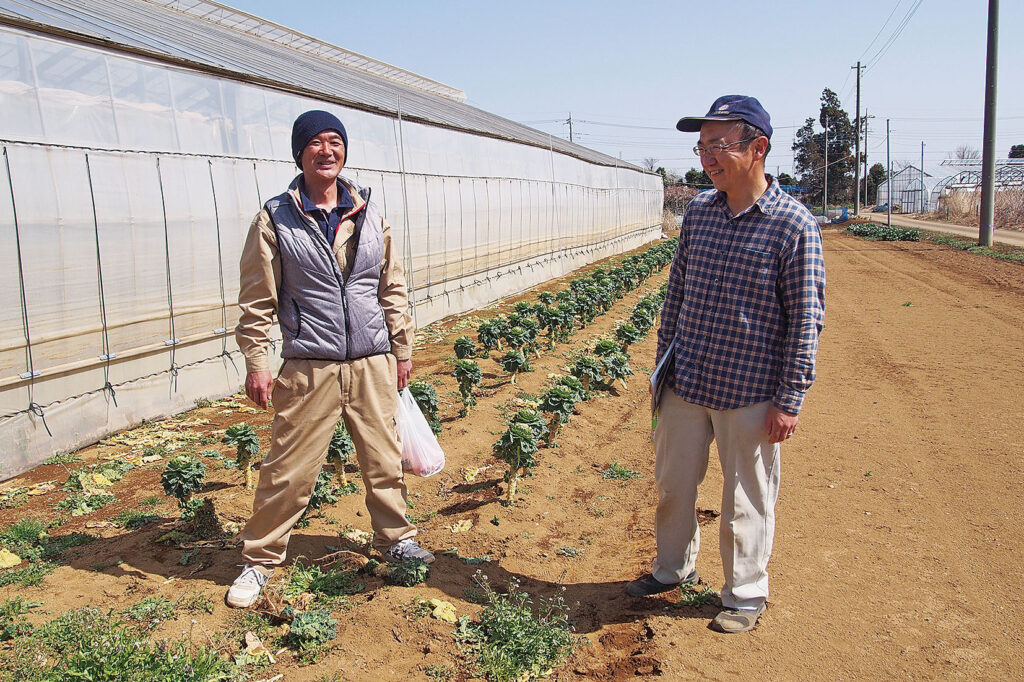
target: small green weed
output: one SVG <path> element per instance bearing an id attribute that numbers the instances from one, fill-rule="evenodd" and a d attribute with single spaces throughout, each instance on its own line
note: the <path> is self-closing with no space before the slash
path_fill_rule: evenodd
<path id="1" fill-rule="evenodd" d="M 315 609 L 297 614 L 292 621 L 288 635 L 288 641 L 304 653 L 320 647 L 335 637 L 337 633 L 337 621 L 325 610 Z"/>
<path id="2" fill-rule="evenodd" d="M 114 495 L 90 495 L 83 492 L 73 492 L 66 498 L 58 503 L 55 508 L 59 510 L 70 512 L 72 516 L 80 516 L 92 513 L 117 500 Z"/>
<path id="3" fill-rule="evenodd" d="M 143 499 L 140 503 L 143 506 L 152 508 L 158 506 L 162 504 L 165 498 L 159 496 L 153 495 L 154 496 L 149 496 Z"/>
<path id="4" fill-rule="evenodd" d="M 37 586 L 41 584 L 46 575 L 47 575 L 57 568 L 57 564 L 46 561 L 38 561 L 40 562 L 30 564 L 20 569 L 10 569 L 0 572 L 0 587 L 15 584 L 27 587 Z"/>
<path id="5" fill-rule="evenodd" d="M 358 593 L 365 587 L 364 583 L 356 582 L 357 572 L 334 569 L 323 570 L 320 566 L 295 563 L 290 574 L 283 592 L 286 599 L 292 599 L 303 592 L 307 592 L 326 597 L 339 597 Z"/>
<path id="6" fill-rule="evenodd" d="M 25 601 L 20 596 L 0 602 L 0 642 L 29 635 L 33 628 L 22 616 L 34 608 L 42 607 L 42 602 L 35 602 Z"/>
<path id="7" fill-rule="evenodd" d="M 175 603 L 175 607 L 179 608 L 191 613 L 199 613 L 212 614 L 214 611 L 214 604 L 212 600 L 205 595 L 199 594 L 184 594 Z"/>
<path id="8" fill-rule="evenodd" d="M 472 622 L 465 616 L 460 619 L 455 635 L 462 644 L 466 653 L 474 659 L 476 674 L 498 682 L 503 682 L 545 676 L 571 653 L 580 640 L 572 632 L 568 621 L 567 608 L 561 596 L 551 599 L 540 599 L 536 611 L 529 595 L 521 590 L 517 580 L 510 581 L 507 594 L 499 594 L 489 584 L 485 576 L 478 572 L 476 581 L 485 594 L 487 602 L 479 613 L 477 622 Z"/>
<path id="9" fill-rule="evenodd" d="M 706 586 L 700 589 L 685 589 L 681 591 L 681 599 L 674 605 L 677 607 L 700 607 L 706 605 L 715 604 L 719 595 L 712 587 Z"/>
<path id="10" fill-rule="evenodd" d="M 47 559 L 58 556 L 68 549 L 87 545 L 98 539 L 98 536 L 78 532 L 74 532 L 65 535 L 52 537 L 48 539 L 44 542 L 44 548 L 43 557 Z"/>
<path id="11" fill-rule="evenodd" d="M 71 453 L 56 453 L 48 458 L 42 463 L 45 465 L 70 464 L 81 462 L 81 458 L 77 454 Z"/>
<path id="12" fill-rule="evenodd" d="M 606 479 L 620 480 L 624 481 L 632 479 L 640 478 L 641 475 L 637 472 L 627 468 L 616 462 L 612 462 L 606 469 L 602 470 L 602 476 Z"/>
<path id="13" fill-rule="evenodd" d="M 164 682 L 202 682 L 227 679 L 229 675 L 228 664 L 214 650 L 203 647 L 195 648 L 185 639 L 153 642 L 136 627 L 123 621 L 113 613 L 90 607 L 67 613 L 37 628 L 30 636 L 16 639 L 5 661 L 8 679 L 30 682 L 51 682 L 57 680 L 160 680 Z M 39 665 L 44 659 L 49 665 Z"/>
<path id="14" fill-rule="evenodd" d="M 453 679 L 456 673 L 456 669 L 453 667 L 444 666 L 439 664 L 432 664 L 425 669 L 424 673 L 427 678 L 431 680 L 436 680 L 444 682 Z"/>
<path id="15" fill-rule="evenodd" d="M 146 630 L 152 630 L 165 621 L 175 617 L 175 603 L 165 597 L 156 595 L 145 598 L 131 607 L 122 611 L 123 618 L 130 622 L 138 623 L 140 627 Z"/>
<path id="16" fill-rule="evenodd" d="M 568 558 L 578 558 L 584 555 L 584 549 L 570 546 L 562 546 L 557 549 L 556 553 L 561 556 Z"/>
<path id="17" fill-rule="evenodd" d="M 148 524 L 161 520 L 161 515 L 151 513 L 139 510 L 125 510 L 111 518 L 111 521 L 117 525 L 130 530 L 136 530 Z"/>

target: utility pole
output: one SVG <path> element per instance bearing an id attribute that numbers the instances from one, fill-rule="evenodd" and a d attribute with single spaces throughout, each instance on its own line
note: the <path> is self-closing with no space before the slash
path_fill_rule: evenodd
<path id="1" fill-rule="evenodd" d="M 566 122 L 569 127 L 569 138 L 570 142 L 574 142 L 573 135 L 573 123 L 571 113 L 570 111 L 568 118 Z"/>
<path id="2" fill-rule="evenodd" d="M 828 116 L 825 117 L 824 136 L 824 173 L 823 196 L 823 215 L 826 222 L 828 221 L 827 204 L 827 193 L 828 171 Z"/>
<path id="3" fill-rule="evenodd" d="M 891 227 L 892 195 L 892 171 L 890 155 L 890 119 L 886 120 L 886 157 L 887 161 L 886 165 L 887 169 L 887 225 Z"/>
<path id="4" fill-rule="evenodd" d="M 982 185 L 981 208 L 979 226 L 979 244 L 983 246 L 991 246 L 994 227 L 994 187 L 996 115 L 997 72 L 998 14 L 998 0 L 989 0 L 984 126 Z"/>
<path id="5" fill-rule="evenodd" d="M 864 200 L 866 204 L 869 200 L 868 195 L 868 180 L 869 168 L 867 155 L 868 145 L 869 120 L 875 116 L 869 116 L 865 108 L 865 115 L 863 120 L 864 128 Z M 877 204 L 877 190 L 876 192 L 876 206 Z"/>
<path id="6" fill-rule="evenodd" d="M 862 66 L 859 60 L 854 68 L 857 70 L 856 91 L 856 112 L 855 116 L 856 142 L 855 185 L 856 189 L 855 196 L 855 216 L 859 214 L 861 207 L 860 184 L 860 136 L 861 120 L 860 116 L 861 106 L 861 91 L 860 84 Z"/>
<path id="7" fill-rule="evenodd" d="M 924 170 L 924 156 L 925 142 L 921 141 L 921 159 L 920 172 L 921 194 L 921 204 L 920 213 L 924 213 L 926 212 Z"/>

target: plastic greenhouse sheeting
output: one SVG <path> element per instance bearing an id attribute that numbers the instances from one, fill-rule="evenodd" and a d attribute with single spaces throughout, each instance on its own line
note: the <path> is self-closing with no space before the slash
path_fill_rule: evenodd
<path id="1" fill-rule="evenodd" d="M 0 480 L 24 471 L 57 451 L 75 448 L 126 426 L 186 409 L 197 399 L 234 393 L 244 380 L 244 364 L 232 337 L 237 318 L 238 260 L 245 232 L 263 202 L 282 191 L 298 171 L 290 160 L 290 128 L 296 115 L 311 108 L 329 109 L 345 122 L 351 140 L 345 176 L 371 188 L 391 225 L 410 282 L 414 317 L 419 326 L 480 306 L 609 255 L 639 246 L 661 234 L 661 178 L 632 168 L 602 165 L 550 149 L 359 110 L 15 28 L 0 27 L 0 137 L 4 148 L 0 174 L 0 386 Z"/>

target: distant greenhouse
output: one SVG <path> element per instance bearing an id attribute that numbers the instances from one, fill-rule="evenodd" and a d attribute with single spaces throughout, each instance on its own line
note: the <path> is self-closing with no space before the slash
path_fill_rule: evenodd
<path id="1" fill-rule="evenodd" d="M 603 257 L 634 248 L 661 235 L 662 177 L 467 105 L 461 91 L 213 2 L 189 0 L 0 0 L 0 142 L 0 284 L 5 302 L 0 321 L 0 481 L 25 470 L 56 451 L 77 447 L 128 425 L 187 409 L 198 399 L 237 391 L 244 369 L 234 342 L 239 250 L 249 222 L 263 201 L 282 190 L 296 172 L 289 150 L 290 123 L 310 107 L 328 109 L 345 121 L 351 140 L 345 175 L 372 189 L 392 225 L 410 281 L 413 312 L 420 326 L 448 315 L 472 309 Z"/>

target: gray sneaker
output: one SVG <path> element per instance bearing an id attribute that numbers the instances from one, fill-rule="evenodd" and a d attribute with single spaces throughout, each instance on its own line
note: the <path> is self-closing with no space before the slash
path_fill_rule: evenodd
<path id="1" fill-rule="evenodd" d="M 435 559 L 434 555 L 420 546 L 417 541 L 411 538 L 407 538 L 396 543 L 383 553 L 383 558 L 390 563 L 400 563 L 405 560 L 412 559 L 416 559 L 422 561 L 427 564 L 433 563 Z"/>
<path id="2" fill-rule="evenodd" d="M 699 575 L 695 569 L 679 583 L 665 584 L 656 579 L 652 574 L 648 574 L 627 584 L 626 591 L 629 596 L 638 598 L 650 596 L 670 591 L 678 587 L 690 586 L 699 583 Z"/>
<path id="3" fill-rule="evenodd" d="M 273 568 L 254 565 L 245 564 L 241 573 L 235 580 L 228 591 L 225 600 L 228 606 L 235 608 L 249 608 L 258 602 L 263 588 L 268 580 L 273 574 Z"/>

